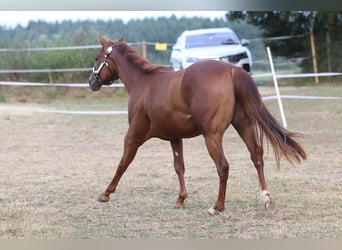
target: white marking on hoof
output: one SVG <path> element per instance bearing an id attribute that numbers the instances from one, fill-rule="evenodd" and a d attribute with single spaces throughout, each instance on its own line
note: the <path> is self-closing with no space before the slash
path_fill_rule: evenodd
<path id="1" fill-rule="evenodd" d="M 271 200 L 265 203 L 265 207 L 266 211 L 270 213 L 270 214 L 274 214 L 278 211 L 277 210 L 275 206 L 275 203 Z"/>
<path id="2" fill-rule="evenodd" d="M 261 197 L 264 203 L 265 204 L 270 201 L 270 195 L 269 191 L 265 190 L 264 189 L 261 193 Z"/>
<path id="3" fill-rule="evenodd" d="M 208 213 L 211 215 L 215 215 L 219 214 L 219 211 L 215 210 L 213 207 L 208 209 Z"/>
<path id="4" fill-rule="evenodd" d="M 176 150 L 175 152 L 175 156 L 178 157 L 179 155 L 179 154 Z"/>
<path id="5" fill-rule="evenodd" d="M 271 200 L 269 191 L 265 190 L 264 189 L 261 193 L 261 196 L 264 203 L 265 209 L 267 211 L 271 213 L 274 213 L 275 211 L 275 205 L 273 201 L 274 200 Z"/>

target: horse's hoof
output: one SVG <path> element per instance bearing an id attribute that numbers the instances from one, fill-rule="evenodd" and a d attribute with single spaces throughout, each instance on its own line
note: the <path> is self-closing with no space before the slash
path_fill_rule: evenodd
<path id="1" fill-rule="evenodd" d="M 208 213 L 211 215 L 218 215 L 219 213 L 219 211 L 214 209 L 213 207 L 208 209 Z"/>
<path id="2" fill-rule="evenodd" d="M 175 207 L 179 209 L 184 209 L 185 207 L 184 203 L 178 202 L 176 202 Z"/>
<path id="3" fill-rule="evenodd" d="M 98 200 L 96 201 L 101 202 L 108 202 L 110 198 L 111 197 L 104 195 L 102 195 L 96 199 Z"/>
<path id="4" fill-rule="evenodd" d="M 266 211 L 270 212 L 271 213 L 275 212 L 275 204 L 273 200 L 267 200 L 265 203 L 265 207 Z"/>

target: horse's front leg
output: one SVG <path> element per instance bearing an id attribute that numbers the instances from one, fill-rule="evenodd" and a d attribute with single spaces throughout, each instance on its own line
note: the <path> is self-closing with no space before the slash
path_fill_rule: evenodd
<path id="1" fill-rule="evenodd" d="M 176 172 L 178 176 L 179 182 L 180 187 L 179 196 L 176 202 L 176 206 L 179 208 L 184 208 L 184 201 L 187 197 L 188 196 L 185 185 L 184 176 L 185 171 L 183 153 L 183 146 L 182 139 L 177 139 L 179 140 L 172 140 L 171 142 L 171 146 L 173 151 L 174 161 L 174 167 Z"/>
<path id="2" fill-rule="evenodd" d="M 124 144 L 124 152 L 119 164 L 117 168 L 114 176 L 111 182 L 106 189 L 98 199 L 98 201 L 103 202 L 107 202 L 110 198 L 110 194 L 114 192 L 115 191 L 120 179 L 127 169 L 129 165 L 132 161 L 134 158 L 140 145 L 142 145 L 145 140 L 137 140 L 137 138 L 127 133 Z"/>

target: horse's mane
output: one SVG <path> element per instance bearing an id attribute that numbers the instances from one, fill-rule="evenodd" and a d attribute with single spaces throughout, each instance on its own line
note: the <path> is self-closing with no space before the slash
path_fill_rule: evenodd
<path id="1" fill-rule="evenodd" d="M 136 50 L 124 42 L 119 42 L 115 44 L 119 52 L 133 65 L 141 69 L 143 72 L 148 73 L 156 73 L 160 72 L 171 71 L 171 69 L 167 67 L 161 65 L 149 64 L 148 60 L 145 59 L 138 54 Z"/>

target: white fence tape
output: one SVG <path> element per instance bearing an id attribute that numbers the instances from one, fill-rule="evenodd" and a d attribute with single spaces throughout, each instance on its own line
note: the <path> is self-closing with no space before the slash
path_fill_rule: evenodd
<path id="1" fill-rule="evenodd" d="M 277 73 L 276 78 L 280 79 L 283 78 L 296 78 L 313 77 L 317 76 L 319 77 L 336 76 L 341 76 L 342 74 L 342 73 L 336 72 L 323 72 L 321 73 L 307 73 L 289 74 L 278 74 Z M 264 74 L 252 75 L 253 78 L 264 77 L 270 77 L 274 75 L 271 73 L 266 73 Z"/>
<path id="2" fill-rule="evenodd" d="M 8 52 L 29 51 L 50 51 L 71 50 L 77 50 L 101 48 L 101 45 L 95 44 L 97 45 L 90 45 L 72 46 L 52 47 L 31 48 L 0 48 L 0 52 Z M 271 37 L 265 38 L 260 38 L 248 39 L 250 42 L 261 41 L 282 40 L 287 39 L 297 38 L 300 37 L 304 37 L 308 35 L 308 33 L 303 33 L 305 34 L 286 36 Z M 127 44 L 131 46 L 136 46 L 144 43 L 148 45 L 152 45 L 155 46 L 156 42 L 153 42 L 145 41 L 143 42 L 128 42 Z M 174 43 L 167 43 L 168 48 L 169 47 L 174 45 Z"/>
<path id="3" fill-rule="evenodd" d="M 88 83 L 42 83 L 28 82 L 24 82 L 0 81 L 0 85 L 17 86 L 45 86 L 68 87 L 89 87 Z M 317 77 L 338 76 L 342 76 L 342 73 L 336 72 L 323 72 L 318 74 L 312 73 L 290 74 L 284 74 L 276 75 L 276 79 L 289 78 L 295 78 L 312 77 L 319 76 Z M 31 72 L 29 73 L 38 72 L 63 72 L 70 71 L 68 72 L 79 71 L 91 71 L 91 69 L 85 68 L 81 68 L 79 69 L 56 69 L 52 70 L 48 69 L 44 70 L 45 69 L 39 70 L 25 70 L 25 72 Z M 0 70 L 0 73 L 23 73 L 23 70 Z M 271 73 L 252 75 L 253 78 L 266 77 L 271 77 L 274 75 Z M 109 87 L 124 87 L 123 83 L 115 83 Z"/>
<path id="4" fill-rule="evenodd" d="M 38 109 L 34 112 L 47 113 L 63 114 L 92 115 L 127 115 L 129 111 L 80 111 L 60 110 L 59 110 Z M 281 98 L 288 99 L 318 99 L 325 100 L 323 99 L 329 100 L 338 99 L 342 99 L 342 97 L 334 97 L 314 96 L 309 96 L 281 95 Z M 263 100 L 268 100 L 277 99 L 277 98 L 276 94 L 272 96 L 262 97 Z"/>
<path id="5" fill-rule="evenodd" d="M 65 72 L 83 72 L 87 71 L 91 72 L 92 70 L 92 68 L 67 68 L 63 69 L 8 69 L 0 70 L 0 74 L 19 73 L 48 73 Z"/>
<path id="6" fill-rule="evenodd" d="M 7 104 L 3 104 L 5 105 L 0 105 L 0 111 L 2 110 L 15 111 L 21 110 L 34 112 L 41 113 L 60 114 L 67 115 L 127 115 L 129 111 L 125 110 L 116 111 L 104 110 L 94 111 L 88 110 L 84 111 L 74 110 L 57 110 L 35 107 L 22 106 Z M 342 97 L 337 97 L 315 96 L 307 96 L 285 95 L 281 95 L 282 100 L 283 99 L 306 99 L 311 100 L 309 99 L 315 100 L 319 99 L 320 100 L 342 100 Z M 277 95 L 273 95 L 271 96 L 267 96 L 261 98 L 265 101 L 277 99 Z"/>
<path id="7" fill-rule="evenodd" d="M 342 99 L 342 97 L 324 96 L 306 96 L 288 95 L 280 95 L 281 99 L 299 99 L 316 100 L 337 100 Z M 273 96 L 267 96 L 261 98 L 264 100 L 272 100 L 277 99 L 277 96 L 275 95 L 271 95 Z"/>
<path id="8" fill-rule="evenodd" d="M 44 86 L 67 87 L 89 87 L 89 84 L 87 83 L 44 83 L 26 82 L 6 82 L 0 81 L 0 85 L 17 86 Z M 124 84 L 120 83 L 115 83 L 109 86 L 104 86 L 107 87 L 124 87 Z"/>
<path id="9" fill-rule="evenodd" d="M 80 111 L 62 110 L 55 110 L 37 109 L 39 110 L 35 110 L 35 112 L 46 113 L 66 114 L 71 114 L 88 115 L 124 115 L 128 114 L 128 111 Z"/>

